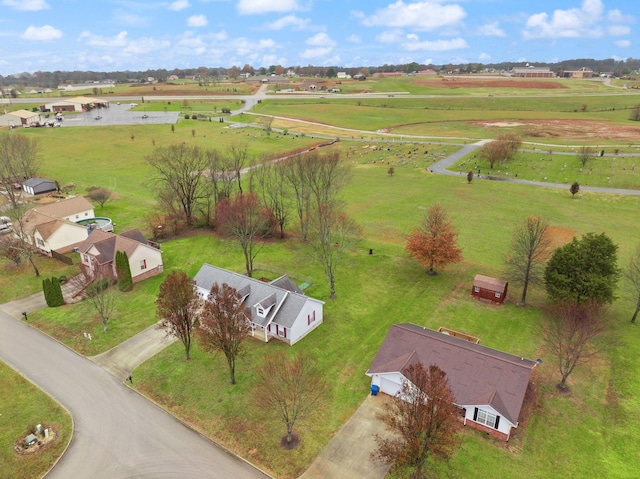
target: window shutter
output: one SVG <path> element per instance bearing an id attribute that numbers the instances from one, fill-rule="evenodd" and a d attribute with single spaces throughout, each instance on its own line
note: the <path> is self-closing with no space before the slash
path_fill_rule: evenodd
<path id="1" fill-rule="evenodd" d="M 477 421 L 478 410 L 477 406 L 475 409 L 474 407 L 474 411 L 473 420 L 476 421 Z"/>
<path id="2" fill-rule="evenodd" d="M 495 429 L 498 429 L 499 422 L 500 416 L 496 415 L 495 425 Z"/>

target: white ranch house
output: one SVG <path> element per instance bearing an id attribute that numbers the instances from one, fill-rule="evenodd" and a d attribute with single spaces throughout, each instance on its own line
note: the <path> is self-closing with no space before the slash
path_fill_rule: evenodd
<path id="1" fill-rule="evenodd" d="M 268 283 L 220 268 L 208 264 L 204 264 L 194 278 L 198 291 L 206 299 L 214 283 L 226 284 L 237 290 L 250 313 L 251 331 L 252 336 L 267 342 L 273 337 L 288 344 L 293 345 L 319 326 L 323 321 L 323 302 L 305 295 L 286 275 Z"/>

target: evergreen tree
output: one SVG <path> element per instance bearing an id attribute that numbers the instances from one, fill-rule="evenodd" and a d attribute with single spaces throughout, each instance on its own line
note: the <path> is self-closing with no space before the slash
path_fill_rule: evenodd
<path id="1" fill-rule="evenodd" d="M 49 278 L 45 278 L 42 283 L 43 285 L 43 290 L 44 296 L 47 306 L 51 307 L 52 306 L 51 293 L 51 281 Z"/>
<path id="2" fill-rule="evenodd" d="M 60 283 L 59 278 L 55 277 L 51 277 L 51 293 L 53 302 L 52 306 L 55 307 L 62 306 L 64 303 L 64 299 Z"/>
<path id="3" fill-rule="evenodd" d="M 131 272 L 127 253 L 122 251 L 116 251 L 116 272 L 118 280 L 118 286 L 120 291 L 125 292 L 131 291 L 133 288 L 133 284 Z"/>

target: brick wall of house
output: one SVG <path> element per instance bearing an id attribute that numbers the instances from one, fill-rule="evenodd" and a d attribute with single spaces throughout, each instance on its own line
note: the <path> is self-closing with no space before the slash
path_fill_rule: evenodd
<path id="1" fill-rule="evenodd" d="M 161 265 L 155 268 L 151 269 L 150 269 L 139 275 L 133 278 L 133 282 L 136 283 L 161 273 L 163 271 L 163 267 Z"/>
<path id="2" fill-rule="evenodd" d="M 471 420 L 467 418 L 465 425 L 469 427 L 482 432 L 486 432 L 494 438 L 501 441 L 507 442 L 509 439 L 508 435 L 497 430 L 478 423 Z"/>

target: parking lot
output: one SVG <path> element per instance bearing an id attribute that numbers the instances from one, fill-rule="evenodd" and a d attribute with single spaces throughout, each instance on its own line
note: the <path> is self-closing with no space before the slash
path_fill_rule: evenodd
<path id="1" fill-rule="evenodd" d="M 179 112 L 162 112 L 132 111 L 129 103 L 119 105 L 113 103 L 107 108 L 101 108 L 82 113 L 71 113 L 63 114 L 62 126 L 93 126 L 116 125 L 160 124 L 173 124 L 177 123 L 179 116 Z"/>

